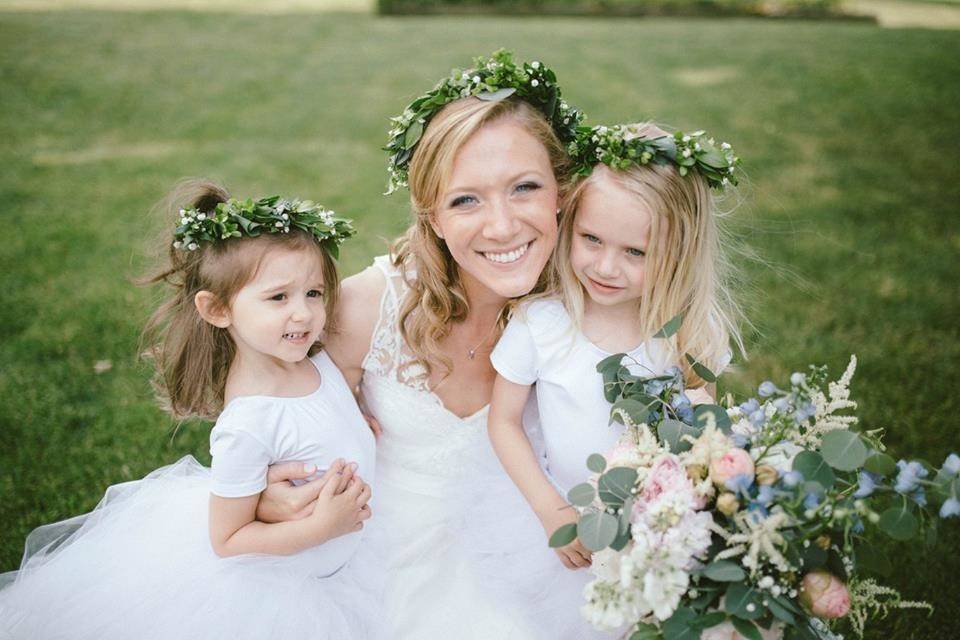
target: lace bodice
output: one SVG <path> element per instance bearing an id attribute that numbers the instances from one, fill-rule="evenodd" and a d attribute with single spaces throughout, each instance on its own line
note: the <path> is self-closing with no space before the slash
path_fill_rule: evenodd
<path id="1" fill-rule="evenodd" d="M 478 475 L 504 474 L 489 442 L 486 429 L 488 406 L 463 419 L 448 410 L 437 395 L 428 388 L 424 367 L 417 364 L 399 331 L 398 316 L 399 305 L 408 288 L 398 269 L 391 264 L 387 256 L 380 256 L 374 260 L 374 266 L 382 271 L 386 279 L 386 286 L 381 299 L 378 321 L 372 337 L 369 351 L 363 362 L 362 393 L 369 410 L 382 426 L 383 434 L 378 443 L 378 476 L 397 482 L 418 484 L 417 490 L 434 492 L 445 490 L 437 483 L 444 483 L 448 489 L 457 483 L 451 481 L 476 479 Z"/>

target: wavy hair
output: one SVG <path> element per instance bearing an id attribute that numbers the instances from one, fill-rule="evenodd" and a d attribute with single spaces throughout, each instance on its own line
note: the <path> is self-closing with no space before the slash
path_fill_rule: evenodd
<path id="1" fill-rule="evenodd" d="M 547 285 L 543 296 L 557 296 L 563 301 L 577 328 L 581 326 L 584 310 L 584 289 L 575 274 L 570 261 L 576 211 L 586 192 L 603 175 L 609 176 L 653 213 L 651 223 L 642 296 L 637 309 L 642 334 L 649 339 L 674 316 L 683 313 L 681 328 L 670 341 L 671 357 L 681 365 L 689 386 L 700 386 L 704 383 L 683 355 L 688 354 L 713 370 L 728 359 L 731 341 L 741 353 L 745 352 L 739 327 L 744 315 L 732 292 L 734 269 L 727 257 L 725 235 L 721 222 L 723 217 L 705 179 L 694 172 L 682 177 L 674 166 L 650 164 L 617 171 L 604 167 L 575 183 L 563 197 L 558 244 L 547 269 Z M 646 124 L 640 135 L 661 135 L 663 130 Z"/>
<path id="2" fill-rule="evenodd" d="M 433 118 L 425 131 L 410 165 L 409 178 L 413 223 L 391 247 L 392 262 L 400 269 L 409 288 L 400 305 L 399 316 L 400 330 L 417 363 L 425 367 L 428 377 L 434 364 L 440 364 L 448 373 L 453 363 L 440 349 L 439 342 L 447 334 L 450 324 L 464 320 L 470 308 L 461 280 L 458 266 L 444 243 L 435 233 L 430 223 L 450 178 L 456 156 L 467 141 L 486 124 L 506 118 L 514 119 L 529 133 L 543 144 L 548 153 L 554 174 L 560 186 L 565 182 L 570 168 L 570 157 L 542 113 L 522 100 L 514 99 L 490 102 L 471 97 L 451 102 Z M 500 319 L 501 329 L 506 320 L 505 312 Z M 542 289 L 543 278 L 534 290 Z"/>
<path id="3" fill-rule="evenodd" d="M 265 255 L 274 248 L 313 251 L 321 263 L 324 285 L 324 306 L 329 327 L 339 292 L 339 281 L 334 260 L 309 233 L 293 228 L 290 233 L 234 238 L 215 243 L 202 243 L 196 251 L 185 251 L 172 247 L 169 230 L 175 228 L 180 209 L 191 207 L 210 214 L 219 203 L 227 201 L 229 193 L 217 184 L 203 180 L 188 180 L 177 186 L 166 199 L 165 218 L 169 221 L 157 246 L 168 248 L 158 257 L 155 269 L 140 280 L 140 284 L 149 285 L 161 283 L 166 284 L 167 295 L 146 323 L 141 340 L 141 350 L 144 357 L 153 362 L 156 372 L 152 382 L 162 408 L 178 419 L 196 418 L 215 419 L 222 409 L 227 376 L 236 352 L 236 346 L 227 329 L 215 327 L 202 319 L 193 302 L 199 291 L 210 291 L 221 306 L 228 307 L 238 291 L 254 278 Z"/>

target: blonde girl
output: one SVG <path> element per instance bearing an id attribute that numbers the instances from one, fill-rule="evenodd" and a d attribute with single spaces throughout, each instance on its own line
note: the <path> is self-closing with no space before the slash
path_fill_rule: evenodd
<path id="1" fill-rule="evenodd" d="M 581 175 L 564 198 L 557 249 L 548 268 L 547 292 L 519 305 L 490 359 L 498 373 L 490 409 L 489 434 L 501 462 L 538 517 L 547 536 L 578 517 L 565 500 L 567 490 L 586 479 L 586 457 L 609 450 L 621 436 L 622 425 L 608 425 L 610 405 L 605 398 L 597 363 L 612 354 L 626 353 L 625 361 L 640 375 L 653 375 L 681 365 L 694 401 L 709 399 L 703 382 L 682 355 L 688 353 L 715 372 L 729 363 L 731 341 L 740 346 L 736 309 L 726 287 L 724 261 L 711 185 L 725 186 L 737 161 L 727 146 L 717 147 L 700 134 L 671 136 L 650 125 L 596 127 L 574 145 L 579 152 Z M 535 383 L 545 445 L 545 471 L 520 427 L 522 410 Z M 591 565 L 591 553 L 577 541 L 556 550 L 565 567 L 577 570 Z M 652 338 L 657 331 L 677 314 L 684 314 L 680 331 L 670 340 Z"/>
<path id="2" fill-rule="evenodd" d="M 276 197 L 242 201 L 230 199 L 223 189 L 211 183 L 191 182 L 178 191 L 164 263 L 148 281 L 167 285 L 169 295 L 150 320 L 146 335 L 157 370 L 156 385 L 164 407 L 175 417 L 217 419 L 210 436 L 212 465 L 208 470 L 189 456 L 138 481 L 111 487 L 95 511 L 37 530 L 28 538 L 28 553 L 13 585 L 0 592 L 0 627 L 13 637 L 94 639 L 153 638 L 380 637 L 378 571 L 362 528 L 369 517 L 374 465 L 373 438 L 342 375 L 318 344 L 336 302 L 339 285 L 334 260 L 339 244 L 353 232 L 350 223 L 313 203 Z M 287 460 L 304 460 L 324 485 L 309 511 L 296 521 L 267 525 L 254 519 L 258 497 L 265 487 L 268 465 Z"/>

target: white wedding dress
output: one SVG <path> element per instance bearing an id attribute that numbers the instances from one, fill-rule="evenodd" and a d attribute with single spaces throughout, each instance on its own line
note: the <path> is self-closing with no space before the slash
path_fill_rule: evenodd
<path id="1" fill-rule="evenodd" d="M 386 606 L 389 628 L 395 640 L 529 640 L 579 640 L 603 636 L 592 630 L 581 616 L 583 574 L 565 569 L 551 549 L 537 519 L 502 468 L 487 437 L 487 406 L 463 419 L 447 410 L 437 395 L 427 388 L 422 368 L 414 363 L 397 327 L 398 306 L 407 288 L 400 274 L 383 255 L 373 262 L 387 277 L 378 321 L 365 362 L 361 388 L 368 409 L 383 428 L 377 451 L 377 519 L 388 537 Z M 524 419 L 536 449 L 541 438 L 528 425 L 537 423 L 535 406 L 530 405 Z"/>

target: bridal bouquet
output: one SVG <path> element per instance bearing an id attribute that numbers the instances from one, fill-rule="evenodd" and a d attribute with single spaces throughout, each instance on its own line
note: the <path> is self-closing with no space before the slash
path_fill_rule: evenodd
<path id="1" fill-rule="evenodd" d="M 857 363 L 854 357 L 838 381 L 828 382 L 826 367 L 811 367 L 807 373 L 794 373 L 783 387 L 764 381 L 755 397 L 739 403 L 691 405 L 679 369 L 647 379 L 632 374 L 620 354 L 599 362 L 608 400 L 612 402 L 611 418 L 627 427 L 618 444 L 604 455 L 594 454 L 586 461 L 593 477 L 570 490 L 568 499 L 580 512 L 579 522 L 561 527 L 551 537 L 551 546 L 563 546 L 578 537 L 593 553 L 593 581 L 586 586 L 583 613 L 597 629 L 626 630 L 628 640 L 822 639 L 835 638 L 834 631 L 849 630 L 861 637 L 866 620 L 896 608 L 930 608 L 927 603 L 902 600 L 898 592 L 877 582 L 889 564 L 881 553 L 871 550 L 869 535 L 878 530 L 899 541 L 923 536 L 929 544 L 936 538 L 937 518 L 931 508 L 938 505 L 940 518 L 959 515 L 960 457 L 952 453 L 938 470 L 921 461 L 894 460 L 885 450 L 879 431 L 858 432 L 848 387 Z M 716 376 L 697 362 L 697 373 L 711 382 Z"/>

